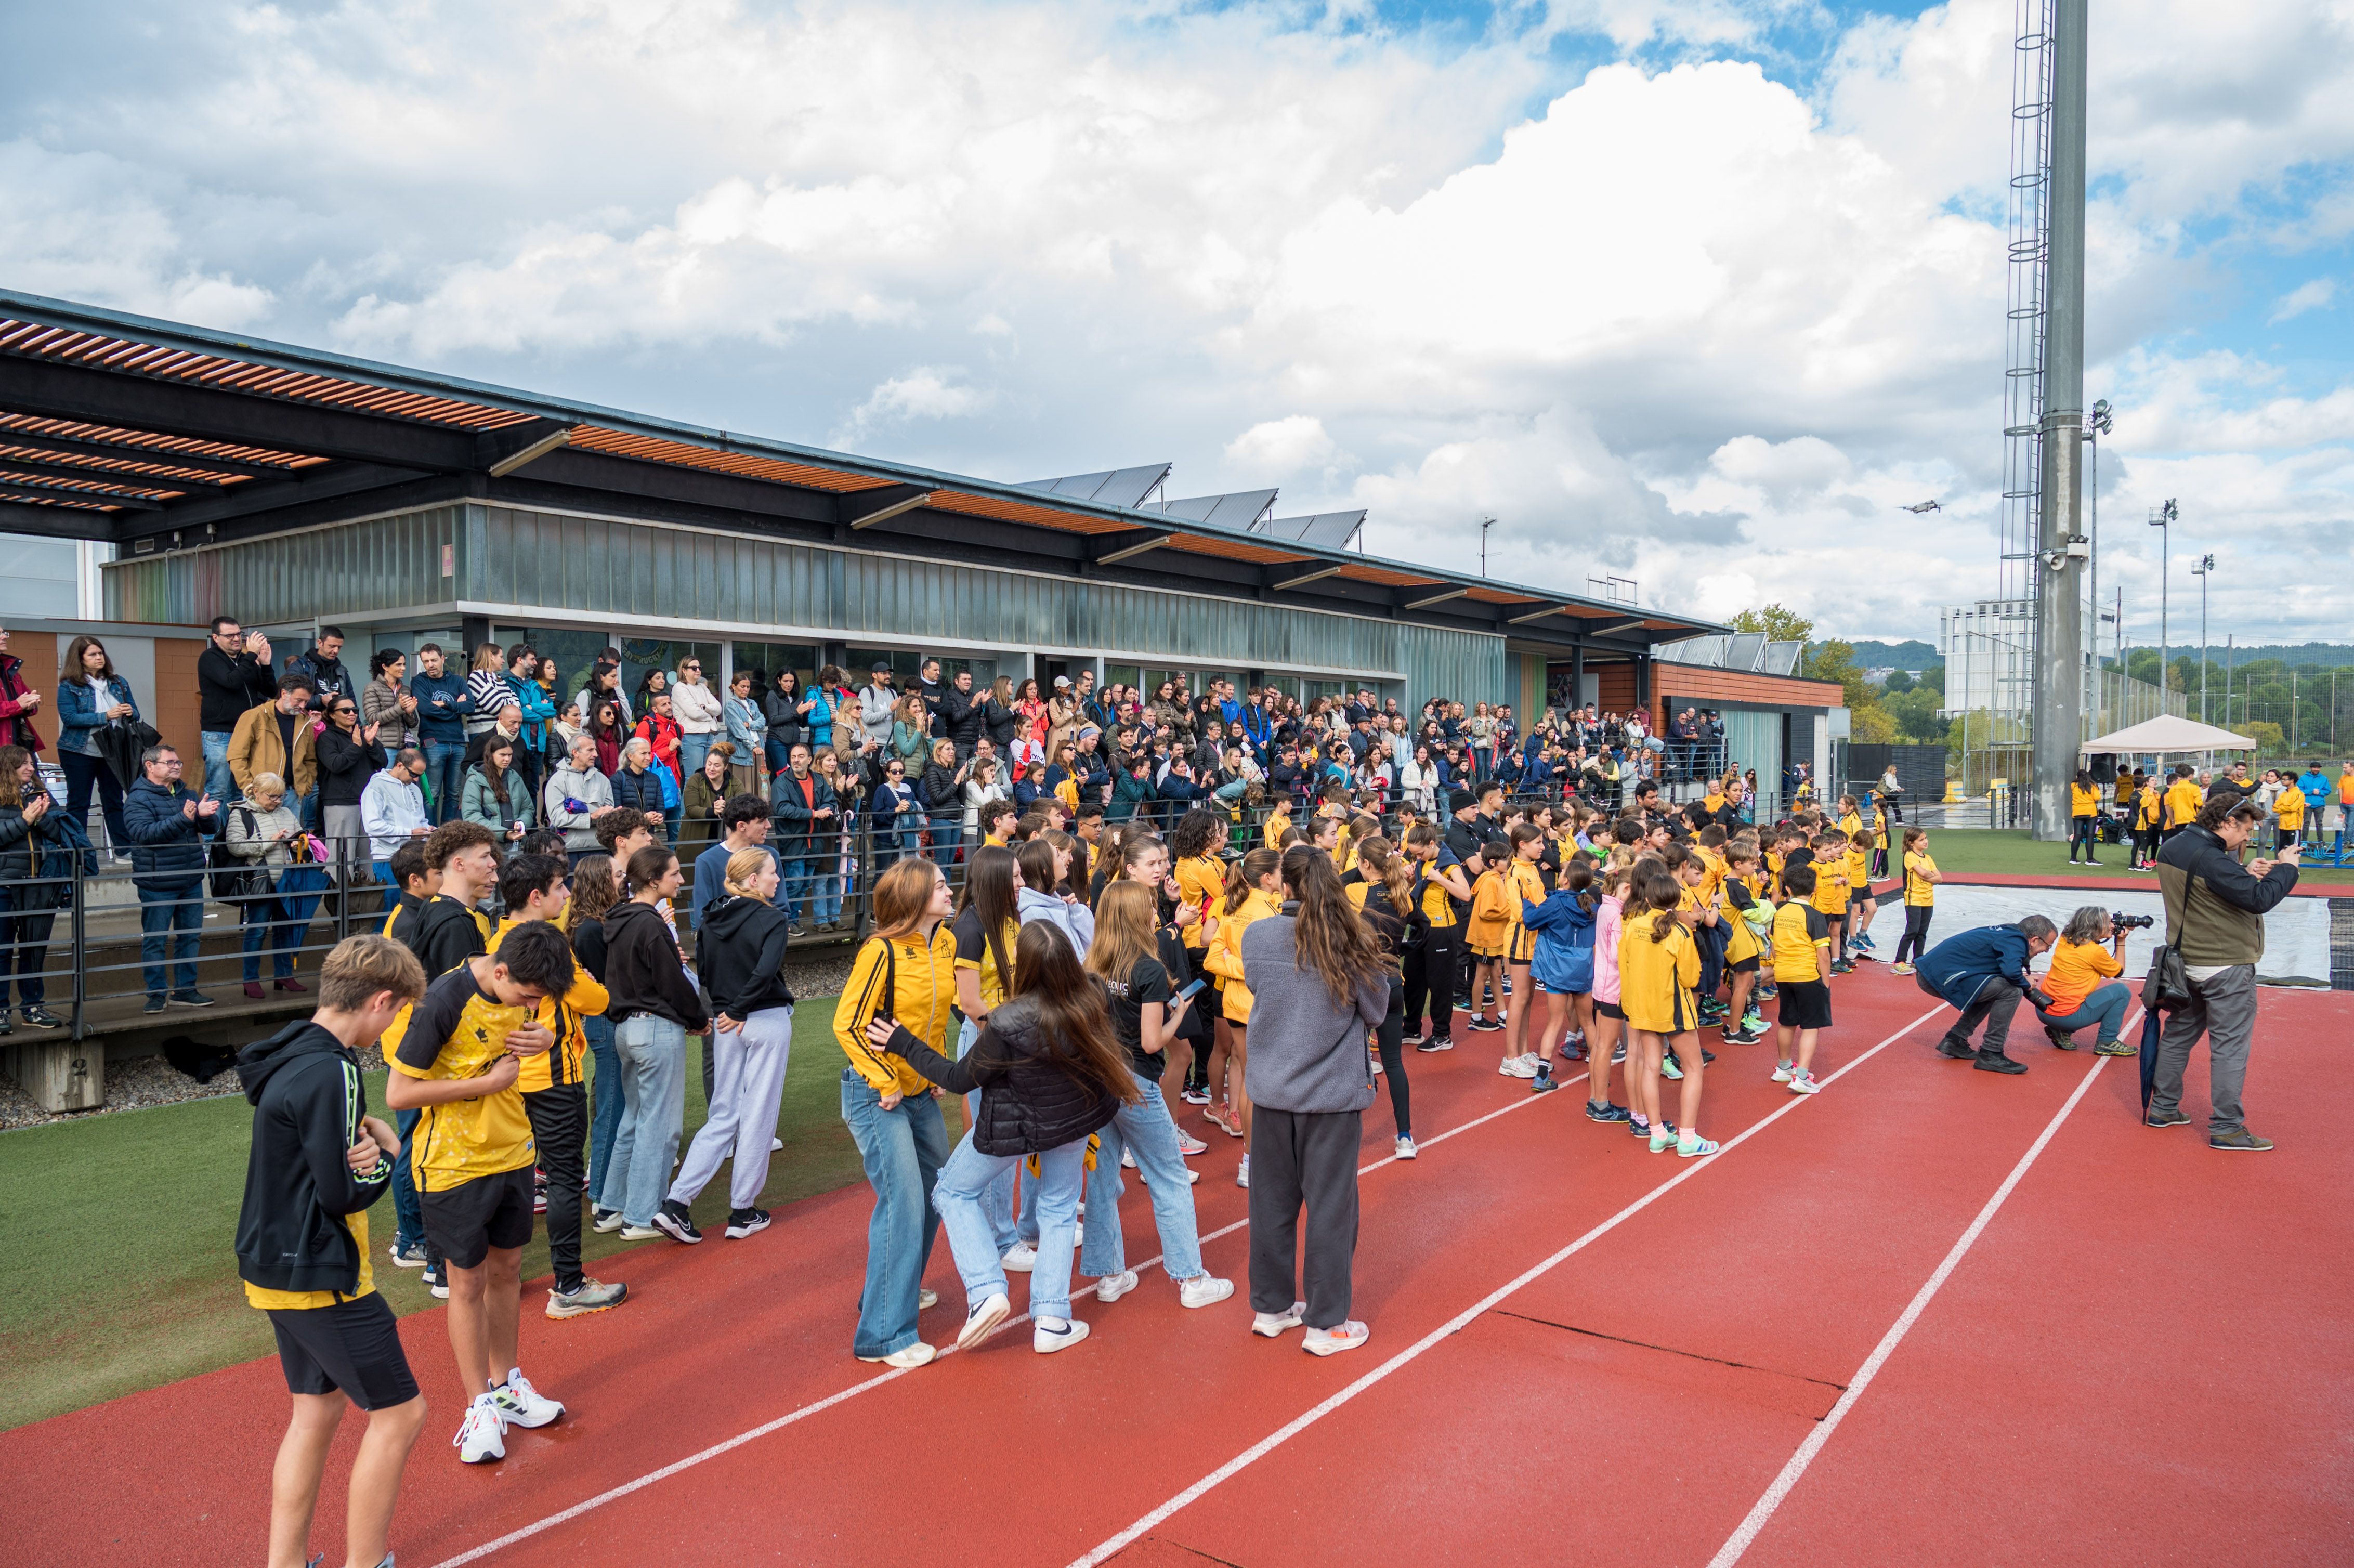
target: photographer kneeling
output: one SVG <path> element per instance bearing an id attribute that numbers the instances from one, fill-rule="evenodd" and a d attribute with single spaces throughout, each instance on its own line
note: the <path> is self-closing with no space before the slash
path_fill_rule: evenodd
<path id="1" fill-rule="evenodd" d="M 1915 978 L 1920 989 L 1956 1008 L 1962 1014 L 1937 1044 L 1939 1054 L 1955 1060 L 1973 1060 L 1976 1069 L 2009 1075 L 2025 1074 L 2027 1066 L 2006 1054 L 2008 1030 L 2022 996 L 2042 1006 L 2044 1000 L 2027 970 L 2031 959 L 2051 948 L 2058 937 L 2054 924 L 2042 916 L 2028 916 L 2016 924 L 1978 927 L 1949 938 L 1916 960 Z M 1983 1021 L 1987 1029 L 1981 1044 L 1974 1047 L 1969 1039 Z"/>
<path id="2" fill-rule="evenodd" d="M 2061 1051 L 2075 1049 L 2074 1033 L 2097 1023 L 2095 1053 L 2104 1055 L 2136 1055 L 2138 1047 L 2120 1042 L 2119 1036 L 2133 994 L 2118 977 L 2123 974 L 2122 951 L 2129 927 L 2151 924 L 2147 917 L 2118 917 L 2094 905 L 2079 908 L 2061 932 L 2041 989 L 2046 998 L 2037 1009 L 2051 1043 Z"/>

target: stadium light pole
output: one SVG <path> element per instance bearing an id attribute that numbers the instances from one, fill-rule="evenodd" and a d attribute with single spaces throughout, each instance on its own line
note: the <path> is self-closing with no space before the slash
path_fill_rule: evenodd
<path id="1" fill-rule="evenodd" d="M 1483 577 L 1488 577 L 1488 539 L 1489 532 L 1496 524 L 1497 520 L 1492 517 L 1483 517 L 1480 524 L 1480 546 L 1481 574 Z"/>
<path id="2" fill-rule="evenodd" d="M 2207 687 L 2208 640 L 2208 579 L 2215 567 L 2215 556 L 2211 553 L 2202 556 L 2190 569 L 2200 578 L 2200 716 L 2202 724 L 2209 721 Z"/>
<path id="3" fill-rule="evenodd" d="M 2098 609 L 2097 449 L 2099 438 L 2113 429 L 2112 408 L 2107 399 L 2096 399 L 2085 419 L 2086 440 L 2090 447 L 2089 471 L 2089 522 L 2088 598 L 2092 616 L 2087 677 L 2095 684 L 2090 697 L 2094 708 L 2094 729 L 2105 734 L 2111 726 L 2104 721 L 2105 685 L 2099 670 L 2099 623 L 2109 618 Z"/>
<path id="4" fill-rule="evenodd" d="M 2160 694 L 2159 715 L 2166 713 L 2167 667 L 2168 654 L 2168 597 L 2170 583 L 2168 555 L 2170 544 L 2170 524 L 2179 517 L 2176 500 L 2169 498 L 2155 510 L 2148 525 L 2161 529 L 2161 639 L 2158 684 Z"/>

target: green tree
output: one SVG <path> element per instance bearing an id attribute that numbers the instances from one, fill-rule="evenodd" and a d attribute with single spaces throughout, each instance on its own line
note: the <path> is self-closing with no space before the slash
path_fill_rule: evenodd
<path id="1" fill-rule="evenodd" d="M 1766 634 L 1769 640 L 1808 641 L 1811 637 L 1815 623 L 1775 601 L 1758 609 L 1745 609 L 1735 614 L 1728 622 L 1736 631 Z"/>
<path id="2" fill-rule="evenodd" d="M 1940 663 L 1920 673 L 1916 679 L 1918 688 L 1934 693 L 1942 700 L 1946 690 L 1946 667 Z"/>
<path id="3" fill-rule="evenodd" d="M 1911 673 L 1900 668 L 1892 671 L 1882 686 L 1883 696 L 1902 694 L 1914 689 L 1914 680 Z"/>
<path id="4" fill-rule="evenodd" d="M 1838 682 L 1842 687 L 1845 705 L 1853 710 L 1874 705 L 1875 695 L 1855 657 L 1850 643 L 1835 639 L 1811 644 L 1806 652 L 1805 673 L 1812 679 Z"/>

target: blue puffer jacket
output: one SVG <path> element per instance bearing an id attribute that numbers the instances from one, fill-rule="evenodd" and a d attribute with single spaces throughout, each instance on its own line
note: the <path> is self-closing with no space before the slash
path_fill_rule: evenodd
<path id="1" fill-rule="evenodd" d="M 202 880 L 207 858 L 203 837 L 218 832 L 220 813 L 188 818 L 183 805 L 196 796 L 183 785 L 160 787 L 143 776 L 129 787 L 123 803 L 124 826 L 130 839 L 135 884 L 143 888 L 182 893 Z"/>
<path id="2" fill-rule="evenodd" d="M 87 679 L 60 682 L 57 709 L 60 731 L 59 750 L 87 755 L 97 755 L 96 733 L 111 723 Z M 119 675 L 108 678 L 112 702 L 131 705 L 133 721 L 142 717 L 127 681 Z"/>
<path id="3" fill-rule="evenodd" d="M 1564 994 L 1586 993 L 1593 990 L 1595 924 L 1598 901 L 1591 892 L 1582 895 L 1557 889 L 1538 905 L 1522 900 L 1522 923 L 1540 935 L 1532 963 L 1532 978 L 1550 992 Z M 1582 906 L 1581 898 L 1595 899 L 1594 908 Z"/>
<path id="4" fill-rule="evenodd" d="M 2027 939 L 2016 924 L 1977 927 L 1948 938 L 1916 960 L 1917 983 L 1936 993 L 1956 1009 L 1966 1011 L 1987 981 L 1999 978 L 2024 987 L 2030 956 Z"/>

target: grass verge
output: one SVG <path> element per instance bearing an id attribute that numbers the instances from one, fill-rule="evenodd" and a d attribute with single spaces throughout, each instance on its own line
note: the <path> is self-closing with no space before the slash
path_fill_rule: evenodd
<path id="1" fill-rule="evenodd" d="M 2070 864 L 2065 843 L 2034 842 L 2025 831 L 2006 830 L 1931 829 L 1929 848 L 1943 874 L 1981 874 L 2054 876 L 2113 876 L 2122 884 L 2156 887 L 2155 875 L 2130 870 L 2130 845 L 2100 845 L 2098 865 Z M 2300 870 L 2299 885 L 2354 888 L 2354 867 L 2307 864 Z"/>

